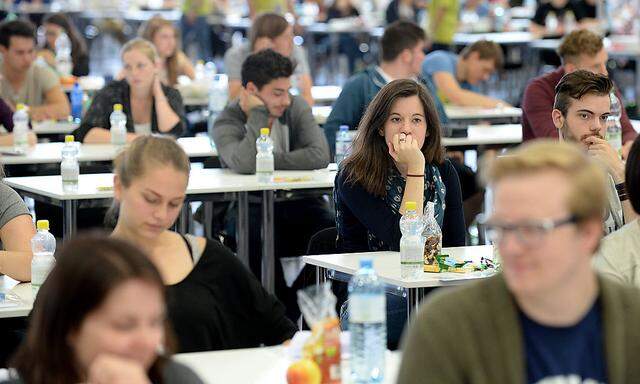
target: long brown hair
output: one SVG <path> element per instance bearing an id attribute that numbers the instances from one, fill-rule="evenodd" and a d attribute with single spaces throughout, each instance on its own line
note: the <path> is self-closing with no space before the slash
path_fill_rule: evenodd
<path id="1" fill-rule="evenodd" d="M 56 255 L 56 264 L 49 276 L 40 289 L 35 301 L 30 323 L 25 339 L 10 364 L 11 367 L 16 368 L 22 381 L 28 384 L 60 384 L 84 382 L 86 374 L 80 366 L 78 358 L 69 342 L 69 336 L 78 331 L 88 314 L 98 309 L 114 289 L 132 279 L 140 279 L 156 287 L 164 297 L 165 289 L 159 272 L 145 254 L 133 245 L 123 241 L 95 234 L 83 236 L 70 240 Z M 156 359 L 147 374 L 153 383 L 162 382 L 162 368 L 166 361 L 166 356 Z M 167 353 L 173 350 L 173 339 L 166 322 L 166 344 L 165 349 Z"/>
<path id="2" fill-rule="evenodd" d="M 178 57 L 180 50 L 180 40 L 179 31 L 171 21 L 164 19 L 161 15 L 156 15 L 150 19 L 140 27 L 139 36 L 153 43 L 155 34 L 161 29 L 165 27 L 170 27 L 174 32 L 176 40 L 176 48 L 172 54 L 165 61 L 165 66 L 167 70 L 167 74 L 169 85 L 173 86 L 177 84 L 178 72 Z"/>
<path id="3" fill-rule="evenodd" d="M 71 43 L 71 55 L 74 67 L 78 65 L 80 60 L 84 57 L 88 55 L 88 49 L 84 38 L 75 26 L 64 13 L 55 13 L 46 15 L 42 22 L 56 25 L 62 28 L 68 36 Z M 55 47 L 47 47 L 50 49 L 55 51 Z"/>
<path id="4" fill-rule="evenodd" d="M 433 100 L 423 85 L 409 79 L 393 80 L 380 90 L 368 106 L 363 117 L 358 126 L 358 132 L 352 146 L 352 152 L 341 164 L 347 182 L 361 185 L 368 193 L 381 197 L 386 196 L 385 183 L 389 171 L 394 165 L 393 159 L 388 152 L 388 147 L 383 136 L 384 126 L 389 117 L 393 104 L 400 98 L 418 96 L 424 109 L 427 131 L 426 139 L 421 149 L 427 164 L 432 163 L 439 164 L 444 161 L 444 154 L 441 144 L 441 131 L 439 119 Z"/>

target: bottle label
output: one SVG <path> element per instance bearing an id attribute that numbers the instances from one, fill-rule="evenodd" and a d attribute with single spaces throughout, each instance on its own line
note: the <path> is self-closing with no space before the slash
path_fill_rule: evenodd
<path id="1" fill-rule="evenodd" d="M 256 163 L 256 172 L 259 173 L 270 173 L 274 172 L 274 161 L 273 157 L 266 157 L 262 158 L 259 158 L 257 162 Z"/>
<path id="2" fill-rule="evenodd" d="M 385 321 L 386 317 L 386 299 L 384 293 L 379 295 L 354 295 L 349 298 L 349 321 L 353 323 L 380 323 Z"/>

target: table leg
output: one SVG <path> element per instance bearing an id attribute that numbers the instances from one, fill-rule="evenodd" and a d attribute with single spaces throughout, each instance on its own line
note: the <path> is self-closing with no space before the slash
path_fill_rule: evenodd
<path id="1" fill-rule="evenodd" d="M 274 191 L 263 191 L 262 202 L 262 269 L 261 274 L 263 287 L 270 293 L 274 293 L 275 289 L 275 266 L 274 243 Z"/>
<path id="2" fill-rule="evenodd" d="M 321 266 L 316 266 L 316 285 L 319 286 L 324 283 L 326 282 L 326 272 L 327 272 L 326 268 L 320 267 Z"/>
<path id="3" fill-rule="evenodd" d="M 63 239 L 68 240 L 75 234 L 77 226 L 77 216 L 78 200 L 62 200 L 63 214 Z"/>
<path id="4" fill-rule="evenodd" d="M 413 313 L 418 309 L 419 304 L 422 294 L 421 289 L 417 288 L 409 288 L 405 291 L 407 291 L 407 316 L 408 322 L 411 322 Z"/>
<path id="5" fill-rule="evenodd" d="M 237 255 L 243 264 L 247 267 L 249 267 L 249 228 L 248 223 L 249 219 L 248 192 L 237 192 L 237 209 L 236 236 L 236 245 Z"/>
<path id="6" fill-rule="evenodd" d="M 187 233 L 187 229 L 189 218 L 190 203 L 186 201 L 185 201 L 181 209 L 180 214 L 177 220 L 177 229 L 179 233 L 183 234 Z"/>
<path id="7" fill-rule="evenodd" d="M 211 201 L 205 201 L 203 202 L 204 208 L 204 226 L 205 236 L 208 238 L 212 238 L 213 234 L 212 224 L 213 222 L 213 202 Z"/>

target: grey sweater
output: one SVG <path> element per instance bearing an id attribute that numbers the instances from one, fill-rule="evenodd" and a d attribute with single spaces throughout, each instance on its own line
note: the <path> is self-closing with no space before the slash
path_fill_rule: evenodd
<path id="1" fill-rule="evenodd" d="M 263 106 L 252 109 L 248 117 L 241 109 L 238 101 L 234 101 L 227 106 L 214 122 L 213 137 L 222 165 L 242 174 L 250 174 L 255 173 L 256 141 L 260 134 L 260 129 L 268 126 L 269 115 L 267 108 Z M 329 162 L 329 148 L 324 134 L 314 119 L 311 109 L 305 101 L 299 96 L 292 96 L 290 106 L 279 119 L 281 127 L 287 127 L 289 132 L 289 152 L 274 152 L 274 165 L 276 170 L 304 170 L 325 168 Z"/>

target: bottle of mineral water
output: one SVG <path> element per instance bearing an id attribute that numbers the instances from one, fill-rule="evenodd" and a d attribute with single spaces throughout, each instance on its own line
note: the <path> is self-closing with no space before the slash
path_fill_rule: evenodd
<path id="1" fill-rule="evenodd" d="M 114 104 L 113 111 L 110 116 L 110 123 L 111 143 L 115 145 L 125 145 L 127 137 L 127 130 L 126 128 L 127 118 L 123 110 L 122 104 Z"/>
<path id="2" fill-rule="evenodd" d="M 348 156 L 351 143 L 351 139 L 349 135 L 349 127 L 346 125 L 341 125 L 336 135 L 335 152 L 335 163 L 339 166 L 342 160 Z"/>
<path id="3" fill-rule="evenodd" d="M 73 65 L 71 55 L 71 43 L 69 38 L 66 33 L 62 32 L 57 38 L 55 43 L 56 59 L 56 68 L 59 74 L 63 77 L 69 77 L 72 73 L 72 69 Z"/>
<path id="4" fill-rule="evenodd" d="M 273 142 L 269 135 L 271 130 L 268 128 L 261 128 L 260 132 L 260 136 L 256 141 L 256 147 L 257 151 L 256 158 L 256 175 L 257 173 L 259 183 L 268 183 L 273 181 L 274 166 L 273 147 Z"/>
<path id="5" fill-rule="evenodd" d="M 373 268 L 373 263 L 371 259 L 360 259 L 360 268 L 349 282 L 348 290 L 349 294 L 349 320 L 351 359 L 350 364 L 350 382 L 356 384 L 381 383 L 384 379 L 386 344 L 386 303 L 384 285 L 378 278 Z"/>
<path id="6" fill-rule="evenodd" d="M 622 129 L 621 125 L 622 107 L 620 102 L 613 89 L 610 94 L 610 107 L 611 113 L 606 122 L 606 139 L 615 151 L 619 154 L 621 153 L 622 145 Z"/>
<path id="7" fill-rule="evenodd" d="M 78 159 L 79 151 L 73 135 L 65 135 L 65 143 L 62 149 L 61 176 L 63 183 L 77 184 L 79 176 L 79 164 Z"/>
<path id="8" fill-rule="evenodd" d="M 37 232 L 31 240 L 31 246 L 33 254 L 31 265 L 31 281 L 34 300 L 40 287 L 46 279 L 48 275 L 55 263 L 54 255 L 56 246 L 56 242 L 55 238 L 49 231 L 49 224 L 48 220 L 37 220 Z"/>
<path id="9" fill-rule="evenodd" d="M 16 111 L 13 115 L 13 121 L 14 125 L 13 132 L 13 136 L 14 148 L 16 152 L 24 153 L 28 148 L 29 119 L 27 108 L 24 104 L 18 104 L 16 107 Z"/>
<path id="10" fill-rule="evenodd" d="M 405 202 L 405 213 L 400 220 L 400 228 L 402 235 L 400 242 L 401 276 L 404 279 L 417 279 L 423 274 L 423 253 L 425 240 L 423 236 L 424 222 L 422 216 L 418 214 L 416 202 L 412 201 Z"/>

